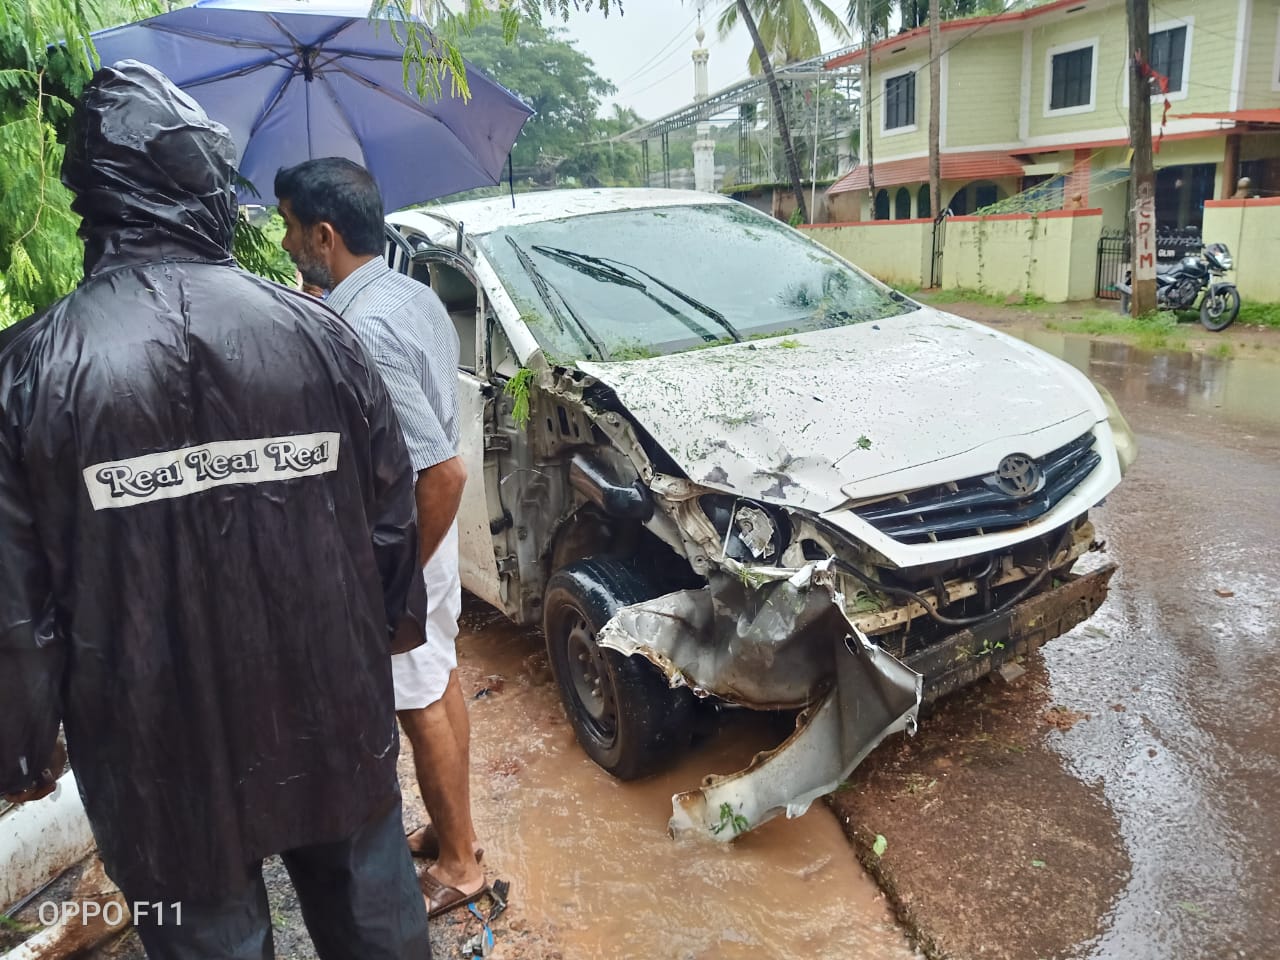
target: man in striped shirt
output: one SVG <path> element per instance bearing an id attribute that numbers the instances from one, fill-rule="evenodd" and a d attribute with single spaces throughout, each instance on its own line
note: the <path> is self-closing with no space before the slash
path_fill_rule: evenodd
<path id="1" fill-rule="evenodd" d="M 409 836 L 412 853 L 437 859 L 422 878 L 430 917 L 473 901 L 487 890 L 470 810 L 469 769 L 469 722 L 456 671 L 455 641 L 461 602 L 456 515 L 465 481 L 465 469 L 456 451 L 459 439 L 456 387 L 459 341 L 450 317 L 435 292 L 418 281 L 390 270 L 384 259 L 383 203 L 376 184 L 366 169 L 343 158 L 324 158 L 279 171 L 274 185 L 287 230 L 282 244 L 298 266 L 304 281 L 330 291 L 326 303 L 349 323 L 378 366 L 396 410 L 415 472 L 421 554 L 428 593 L 427 645 L 393 657 L 396 710 L 413 750 L 418 781 L 431 824 Z"/>

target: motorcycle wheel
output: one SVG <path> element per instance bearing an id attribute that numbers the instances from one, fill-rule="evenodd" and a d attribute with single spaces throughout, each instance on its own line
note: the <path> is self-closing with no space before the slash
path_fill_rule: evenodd
<path id="1" fill-rule="evenodd" d="M 1200 309 L 1200 322 L 1207 330 L 1216 332 L 1223 330 L 1232 324 L 1238 315 L 1241 305 L 1241 300 L 1238 290 L 1234 286 L 1223 289 L 1216 297 L 1207 290 L 1202 299 Z"/>

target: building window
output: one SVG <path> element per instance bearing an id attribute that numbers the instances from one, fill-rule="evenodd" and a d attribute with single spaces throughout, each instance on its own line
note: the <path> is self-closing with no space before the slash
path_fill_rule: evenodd
<path id="1" fill-rule="evenodd" d="M 931 217 L 932 213 L 930 197 L 930 188 L 929 184 L 922 184 L 918 191 L 917 204 L 917 216 L 922 219 Z"/>
<path id="2" fill-rule="evenodd" d="M 879 189 L 876 194 L 874 201 L 873 219 L 878 220 L 888 220 L 890 205 L 888 192 L 884 189 Z"/>
<path id="3" fill-rule="evenodd" d="M 901 187 L 895 192 L 894 213 L 894 219 L 899 220 L 904 220 L 911 219 L 911 199 L 910 192 L 906 187 Z"/>
<path id="4" fill-rule="evenodd" d="M 1054 54 L 1052 60 L 1051 90 L 1049 110 L 1059 110 L 1092 105 L 1094 48 L 1090 45 L 1081 48 Z"/>
<path id="5" fill-rule="evenodd" d="M 916 121 L 915 116 L 916 96 L 915 71 L 886 79 L 884 96 L 885 104 L 884 130 L 890 130 L 914 126 Z"/>
<path id="6" fill-rule="evenodd" d="M 1153 70 L 1167 78 L 1169 93 L 1183 91 L 1187 32 L 1185 25 L 1152 33 L 1150 37 L 1150 50 L 1149 61 Z M 1162 93 L 1157 80 L 1153 77 L 1150 82 L 1152 95 Z"/>

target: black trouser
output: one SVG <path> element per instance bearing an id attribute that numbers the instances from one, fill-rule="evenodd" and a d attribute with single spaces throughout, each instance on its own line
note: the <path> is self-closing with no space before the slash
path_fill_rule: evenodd
<path id="1" fill-rule="evenodd" d="M 286 851 L 281 854 L 298 896 L 306 926 L 321 960 L 431 960 L 426 910 L 404 835 L 399 797 L 387 814 L 375 817 L 345 840 Z M 137 929 L 150 960 L 274 960 L 272 921 L 260 864 L 256 865 L 252 882 L 240 894 L 217 903 L 181 902 L 181 924 L 174 923 L 176 911 L 167 905 L 160 917 L 137 917 Z"/>

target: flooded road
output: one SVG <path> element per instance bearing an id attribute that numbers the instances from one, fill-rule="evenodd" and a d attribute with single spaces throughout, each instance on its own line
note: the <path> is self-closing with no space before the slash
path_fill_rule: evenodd
<path id="1" fill-rule="evenodd" d="M 1150 355 L 1127 346 L 1044 333 L 1023 336 L 1073 363 L 1112 391 L 1139 437 L 1139 461 L 1099 515 L 1100 529 L 1119 568 L 1109 601 L 1072 641 L 1048 645 L 1043 652 L 1056 701 L 1092 716 L 1055 739 L 1070 769 L 1086 782 L 1099 782 L 1119 824 L 1132 869 L 1097 942 L 1083 946 L 1079 955 L 1100 958 L 1259 958 L 1273 956 L 1280 937 L 1280 718 L 1280 561 L 1280 366 L 1265 361 L 1176 353 Z"/>
<path id="2" fill-rule="evenodd" d="M 478 829 L 487 844 L 486 864 L 494 874 L 510 880 L 525 917 L 545 923 L 566 958 L 700 958 L 821 957 L 885 960 L 913 957 L 874 884 L 853 858 L 838 822 L 822 803 L 796 821 L 775 820 L 731 845 L 669 839 L 666 830 L 673 793 L 694 787 L 705 773 L 738 770 L 755 751 L 777 744 L 781 732 L 764 717 L 740 713 L 723 722 L 721 731 L 675 770 L 639 783 L 621 783 L 597 768 L 578 747 L 545 666 L 540 635 L 514 627 L 480 603 L 468 602 L 459 645 L 466 690 L 486 687 L 485 674 L 502 676 L 501 690 L 472 702 L 474 803 Z"/>

